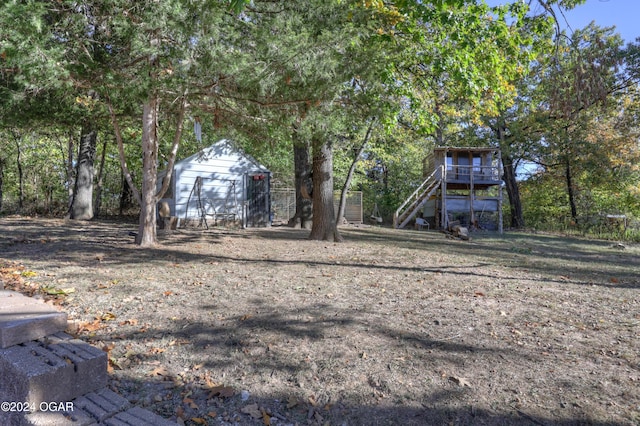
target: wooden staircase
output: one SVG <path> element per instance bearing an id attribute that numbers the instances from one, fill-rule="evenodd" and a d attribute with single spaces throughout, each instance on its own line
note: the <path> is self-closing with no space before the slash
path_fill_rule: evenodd
<path id="1" fill-rule="evenodd" d="M 417 214 L 431 196 L 435 194 L 441 184 L 444 173 L 444 166 L 439 166 L 423 182 L 394 213 L 393 222 L 394 228 L 403 228 L 414 219 Z"/>

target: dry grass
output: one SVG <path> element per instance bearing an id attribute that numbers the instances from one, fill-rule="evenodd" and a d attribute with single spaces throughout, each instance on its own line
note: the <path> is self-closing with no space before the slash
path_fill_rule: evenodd
<path id="1" fill-rule="evenodd" d="M 161 236 L 162 245 L 150 251 L 134 247 L 128 233 L 135 225 L 98 222 L 86 224 L 23 218 L 0 219 L 0 257 L 36 273 L 21 284 L 23 291 L 49 286 L 76 291 L 55 301 L 74 318 L 80 336 L 108 350 L 113 366 L 111 387 L 143 406 L 187 424 L 363 424 L 459 424 L 630 425 L 640 423 L 640 247 L 614 248 L 611 243 L 538 235 L 475 236 L 471 242 L 451 240 L 438 233 L 350 227 L 342 229 L 347 242 L 339 244 L 308 241 L 307 232 L 285 228 L 245 230 L 184 230 Z"/>

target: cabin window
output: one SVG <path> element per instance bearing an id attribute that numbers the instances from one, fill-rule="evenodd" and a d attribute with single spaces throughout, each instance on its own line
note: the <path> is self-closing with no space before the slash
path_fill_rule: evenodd
<path id="1" fill-rule="evenodd" d="M 482 170 L 482 159 L 480 155 L 481 154 L 474 154 L 472 159 L 472 163 L 474 175 L 478 175 L 481 174 Z"/>
<path id="2" fill-rule="evenodd" d="M 447 171 L 452 171 L 453 169 L 453 157 L 451 152 L 448 152 L 446 155 L 446 167 Z"/>

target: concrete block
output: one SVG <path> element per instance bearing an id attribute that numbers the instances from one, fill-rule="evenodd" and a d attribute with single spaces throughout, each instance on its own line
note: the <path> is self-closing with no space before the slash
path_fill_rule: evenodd
<path id="1" fill-rule="evenodd" d="M 54 412 L 50 411 L 44 412 L 37 412 L 26 415 L 22 421 L 21 426 L 96 426 L 98 423 L 86 413 L 75 409 L 73 412 Z"/>
<path id="2" fill-rule="evenodd" d="M 6 401 L 23 401 L 38 406 L 42 402 L 67 402 L 85 394 L 105 387 L 107 382 L 107 354 L 64 333 L 57 334 L 35 341 L 0 349 L 0 370 L 2 377 L 0 384 L 0 395 Z"/>
<path id="3" fill-rule="evenodd" d="M 117 414 L 111 418 L 107 419 L 104 423 L 105 426 L 176 426 L 177 424 L 147 410 L 138 407 L 134 407 L 126 411 Z"/>
<path id="4" fill-rule="evenodd" d="M 67 325 L 67 315 L 46 304 L 41 300 L 28 297 L 14 291 L 0 290 L 0 349 L 23 343 L 65 330 Z"/>
<path id="5" fill-rule="evenodd" d="M 104 421 L 120 412 L 129 409 L 131 406 L 128 400 L 112 391 L 105 388 L 82 396 L 74 401 L 74 410 L 80 410 L 99 422 Z"/>

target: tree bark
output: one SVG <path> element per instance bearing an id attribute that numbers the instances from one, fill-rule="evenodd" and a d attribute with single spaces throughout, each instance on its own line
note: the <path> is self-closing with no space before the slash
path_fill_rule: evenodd
<path id="1" fill-rule="evenodd" d="M 119 215 L 122 216 L 124 215 L 124 211 L 134 205 L 133 200 L 133 194 L 129 185 L 124 175 L 124 171 L 121 174 L 121 181 L 122 187 L 119 206 Z"/>
<path id="2" fill-rule="evenodd" d="M 565 175 L 570 208 L 571 212 L 571 216 L 575 223 L 578 224 L 577 213 L 577 208 L 575 200 L 575 196 L 574 187 L 572 179 L 572 172 L 569 158 L 565 156 Z"/>
<path id="3" fill-rule="evenodd" d="M 127 165 L 124 149 L 124 144 L 120 128 L 114 108 L 108 96 L 106 98 L 109 111 L 116 139 L 121 167 L 123 177 L 130 192 L 129 197 L 134 198 L 139 205 L 141 204 L 141 195 L 134 183 L 132 176 Z M 121 199 L 121 216 L 122 214 L 122 201 L 125 197 L 124 196 L 125 191 L 123 188 L 123 196 Z"/>
<path id="4" fill-rule="evenodd" d="M 521 201 L 519 193 L 519 189 L 516 178 L 516 172 L 513 163 L 513 159 L 506 153 L 502 152 L 503 178 L 506 187 L 510 205 L 511 225 L 512 228 L 519 229 L 524 227 L 524 221 Z"/>
<path id="5" fill-rule="evenodd" d="M 331 143 L 327 141 L 321 141 L 314 138 L 312 142 L 313 152 L 313 220 L 310 239 L 315 240 L 332 241 L 339 242 L 343 240 L 339 232 L 337 227 L 335 211 L 333 203 L 333 156 Z"/>
<path id="6" fill-rule="evenodd" d="M 157 241 L 156 220 L 156 205 L 157 201 L 156 194 L 158 149 L 157 129 L 158 119 L 157 115 L 158 111 L 158 102 L 157 98 L 153 97 L 143 105 L 143 113 L 142 122 L 143 126 L 142 137 L 142 152 L 143 156 L 142 167 L 142 184 L 139 223 L 138 232 L 136 238 L 136 244 L 146 247 L 155 245 Z"/>
<path id="7" fill-rule="evenodd" d="M 94 165 L 97 142 L 97 132 L 94 121 L 90 118 L 83 123 L 79 147 L 78 161 L 76 168 L 76 176 L 73 197 L 69 213 L 69 218 L 77 220 L 89 220 L 93 219 L 93 195 Z"/>
<path id="8" fill-rule="evenodd" d="M 5 161 L 4 157 L 0 157 L 0 212 L 2 212 L 3 200 L 3 194 L 4 174 Z"/>
<path id="9" fill-rule="evenodd" d="M 343 222 L 345 213 L 347 196 L 356 167 L 365 148 L 370 140 L 373 128 L 376 119 L 374 116 L 370 123 L 362 143 L 354 154 L 354 158 L 351 164 L 344 184 L 341 190 L 337 219 L 337 223 L 339 224 Z"/>
<path id="10" fill-rule="evenodd" d="M 24 175 L 22 165 L 21 150 L 20 139 L 20 135 L 15 131 L 11 133 L 13 135 L 17 150 L 16 160 L 16 164 L 18 173 L 18 187 L 19 191 L 18 198 L 18 208 L 20 212 L 23 209 L 24 205 L 24 200 L 25 196 L 24 191 Z"/>
<path id="11" fill-rule="evenodd" d="M 108 138 L 104 138 L 99 169 L 97 177 L 96 191 L 94 207 L 94 216 L 98 216 L 100 214 L 102 197 L 104 167 L 106 159 L 107 139 Z"/>
<path id="12" fill-rule="evenodd" d="M 295 190 L 296 200 L 296 208 L 294 216 L 290 218 L 288 224 L 292 227 L 296 227 L 300 226 L 303 229 L 311 229 L 312 225 L 312 200 L 305 196 L 312 192 L 312 188 L 311 169 L 309 159 L 309 146 L 307 142 L 298 140 L 297 133 L 294 136 L 294 146 L 293 144 L 294 158 Z"/>
<path id="13" fill-rule="evenodd" d="M 521 201 L 516 176 L 516 171 L 514 165 L 514 161 L 512 157 L 508 152 L 505 131 L 506 130 L 503 124 L 498 123 L 497 129 L 496 129 L 500 147 L 501 149 L 501 158 L 503 169 L 503 178 L 506 187 L 509 200 L 511 220 L 511 228 L 520 229 L 525 226 Z"/>
<path id="14" fill-rule="evenodd" d="M 68 207 L 70 212 L 73 199 L 74 189 L 75 184 L 74 177 L 73 158 L 74 160 L 74 137 L 73 132 L 70 131 L 67 146 L 67 150 L 66 173 L 67 189 L 68 197 Z"/>
<path id="15" fill-rule="evenodd" d="M 157 133 L 159 101 L 158 96 L 153 96 L 143 106 L 142 124 L 143 130 L 142 139 L 143 165 L 142 187 L 140 192 L 135 185 L 130 172 L 126 163 L 123 140 L 116 114 L 110 99 L 107 96 L 107 105 L 110 113 L 118 148 L 123 175 L 133 196 L 141 207 L 138 232 L 135 239 L 136 244 L 143 246 L 151 246 L 157 242 L 156 222 L 156 205 L 169 186 L 183 129 L 186 104 L 186 97 L 183 96 L 177 116 L 176 125 L 176 130 L 167 166 L 167 173 L 166 178 L 161 189 L 156 192 L 159 145 Z"/>

